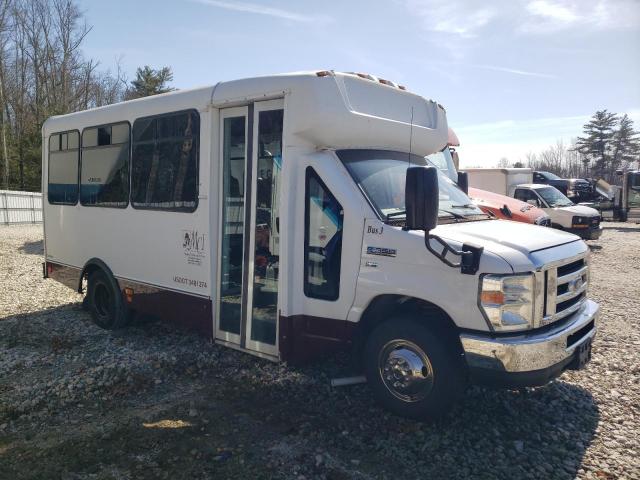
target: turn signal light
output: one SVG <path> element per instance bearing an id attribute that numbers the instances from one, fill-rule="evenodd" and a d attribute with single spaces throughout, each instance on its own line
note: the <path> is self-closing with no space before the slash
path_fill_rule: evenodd
<path id="1" fill-rule="evenodd" d="M 499 291 L 483 291 L 481 294 L 481 303 L 486 304 L 503 305 L 505 301 L 505 296 L 503 292 Z"/>
<path id="2" fill-rule="evenodd" d="M 134 292 L 135 291 L 131 288 L 128 287 L 124 288 L 124 292 L 127 302 L 131 304 Z"/>

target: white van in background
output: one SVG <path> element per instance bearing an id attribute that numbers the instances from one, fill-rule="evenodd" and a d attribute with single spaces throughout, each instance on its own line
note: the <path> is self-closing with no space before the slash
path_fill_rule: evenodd
<path id="1" fill-rule="evenodd" d="M 443 107 L 388 81 L 367 75 L 316 71 L 222 82 L 208 87 L 154 96 L 48 119 L 43 126 L 43 165 L 45 274 L 83 293 L 86 279 L 86 303 L 96 324 L 108 329 L 125 326 L 134 311 L 189 325 L 220 344 L 275 361 L 299 362 L 320 357 L 339 347 L 352 351 L 378 402 L 397 414 L 430 419 L 448 410 L 470 381 L 516 386 L 544 384 L 568 369 L 583 368 L 589 360 L 599 306 L 587 298 L 589 250 L 576 236 L 546 228 L 492 219 L 476 207 L 454 182 L 427 164 L 425 157 L 447 145 L 448 125 Z"/>
<path id="2" fill-rule="evenodd" d="M 601 236 L 602 230 L 600 223 L 601 217 L 598 211 L 590 207 L 575 204 L 557 189 L 549 185 L 532 183 L 533 171 L 529 168 L 469 168 L 464 170 L 468 175 L 468 186 L 482 189 L 512 197 L 540 208 L 551 218 L 551 226 L 577 235 L 584 239 L 596 239 Z"/>

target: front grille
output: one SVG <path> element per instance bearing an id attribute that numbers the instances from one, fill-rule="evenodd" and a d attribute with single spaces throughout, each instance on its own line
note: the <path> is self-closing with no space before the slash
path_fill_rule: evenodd
<path id="1" fill-rule="evenodd" d="M 545 291 L 541 325 L 547 325 L 567 317 L 580 309 L 585 302 L 589 278 L 588 264 L 584 256 L 558 265 L 554 265 L 545 270 L 544 275 Z"/>

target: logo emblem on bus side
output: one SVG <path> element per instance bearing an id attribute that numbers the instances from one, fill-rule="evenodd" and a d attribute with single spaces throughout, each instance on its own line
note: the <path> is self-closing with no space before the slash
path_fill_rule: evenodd
<path id="1" fill-rule="evenodd" d="M 387 248 L 383 247 L 376 247 L 368 246 L 367 249 L 367 254 L 371 255 L 375 255 L 392 257 L 396 257 L 397 253 L 396 249 Z"/>

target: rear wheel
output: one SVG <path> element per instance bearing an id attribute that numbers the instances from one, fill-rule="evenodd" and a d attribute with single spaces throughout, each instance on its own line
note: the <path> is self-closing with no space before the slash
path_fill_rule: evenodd
<path id="1" fill-rule="evenodd" d="M 399 415 L 411 418 L 426 419 L 434 419 L 443 415 L 449 410 L 462 393 L 466 385 L 466 375 L 462 357 L 448 335 L 438 329 L 430 329 L 415 319 L 405 318 L 393 318 L 377 327 L 368 338 L 364 350 L 364 361 L 366 377 L 377 401 L 385 408 Z"/>
<path id="2" fill-rule="evenodd" d="M 116 329 L 125 326 L 127 322 L 127 312 L 119 290 L 116 281 L 102 270 L 96 270 L 89 275 L 87 291 L 86 304 L 94 322 L 103 329 Z"/>

